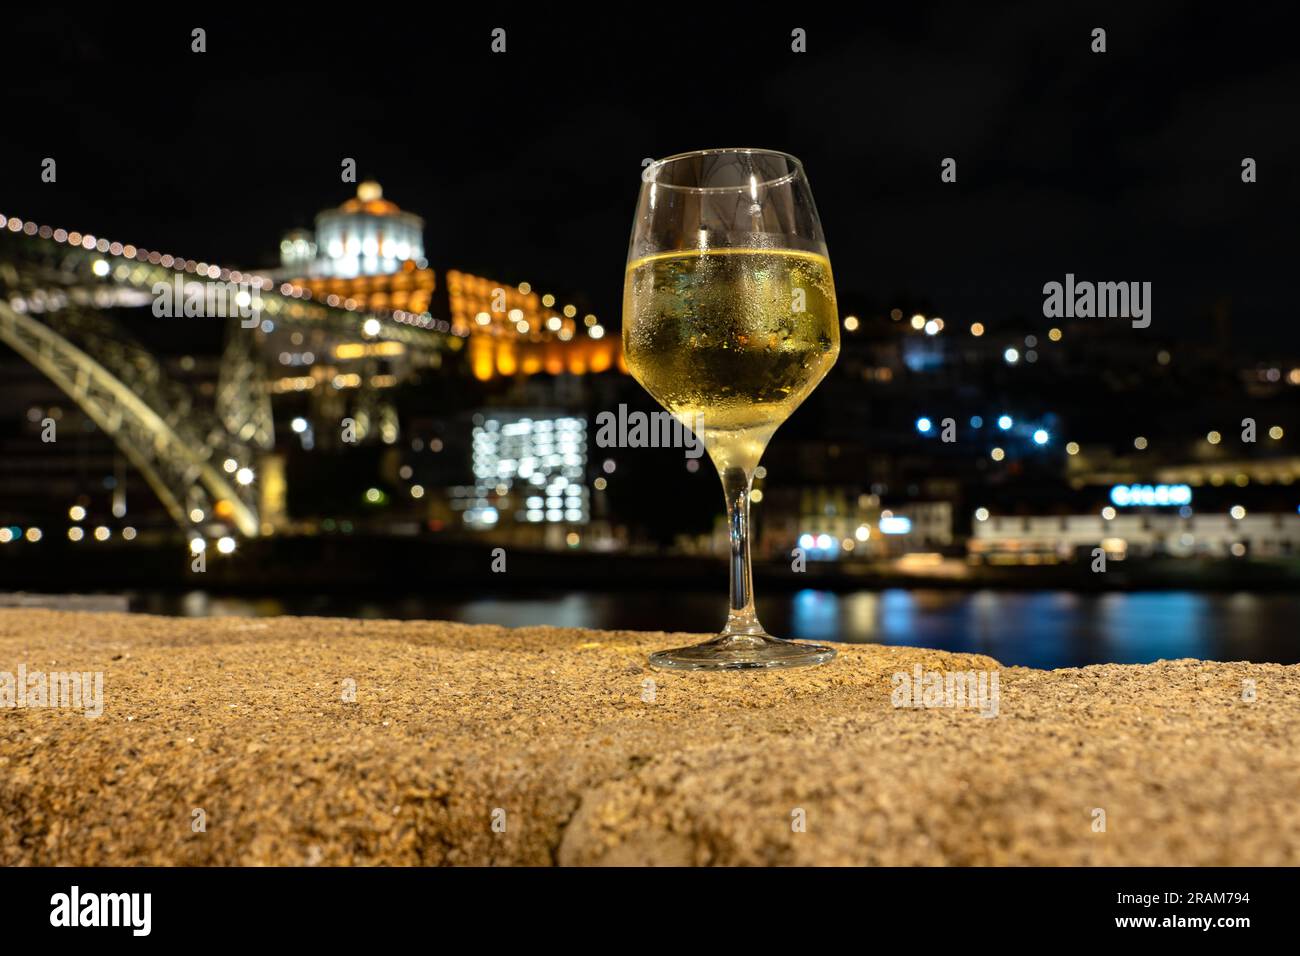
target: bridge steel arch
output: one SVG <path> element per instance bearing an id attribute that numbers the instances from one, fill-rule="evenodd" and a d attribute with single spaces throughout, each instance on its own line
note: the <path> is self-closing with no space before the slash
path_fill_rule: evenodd
<path id="1" fill-rule="evenodd" d="M 221 470 L 215 467 L 205 444 L 182 435 L 142 398 L 96 360 L 42 322 L 17 311 L 0 298 L 0 339 L 64 391 L 116 444 L 132 465 L 138 469 L 169 513 L 183 529 L 193 526 L 179 494 L 197 483 L 215 501 L 226 501 L 231 509 L 231 519 L 243 536 L 254 537 L 261 533 L 257 511 L 243 499 Z"/>

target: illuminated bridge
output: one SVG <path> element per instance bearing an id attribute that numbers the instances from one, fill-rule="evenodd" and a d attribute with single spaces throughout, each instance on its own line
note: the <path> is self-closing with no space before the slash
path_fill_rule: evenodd
<path id="1" fill-rule="evenodd" d="M 523 283 L 509 287 L 464 272 L 445 272 L 445 288 L 436 287 L 433 271 L 408 260 L 388 275 L 281 278 L 265 269 L 247 272 L 0 215 L 0 340 L 67 395 L 112 441 L 148 484 L 175 522 L 193 537 L 216 521 L 249 538 L 269 531 L 267 497 L 283 499 L 283 476 L 275 473 L 273 401 L 278 394 L 305 393 L 320 421 L 350 421 L 356 441 L 397 439 L 397 412 L 384 393 L 414 374 L 455 361 L 476 379 L 603 371 L 623 367 L 617 336 L 606 338 L 594 315 L 584 315 Z M 157 322 L 219 322 L 224 326 L 219 378 L 210 401 L 170 375 L 121 317 L 152 314 Z"/>

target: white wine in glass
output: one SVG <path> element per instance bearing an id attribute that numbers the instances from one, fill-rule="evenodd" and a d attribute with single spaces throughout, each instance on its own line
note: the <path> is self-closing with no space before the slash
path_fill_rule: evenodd
<path id="1" fill-rule="evenodd" d="M 749 498 L 754 470 L 774 432 L 821 381 L 839 354 L 838 319 L 831 269 L 811 195 L 800 161 L 784 153 L 749 148 L 686 153 L 653 163 L 645 170 L 625 280 L 623 316 L 624 351 L 630 372 L 660 404 L 696 433 L 720 472 L 727 503 L 731 552 L 731 604 L 727 625 L 718 637 L 699 645 L 652 654 L 653 666 L 683 669 L 775 668 L 821 663 L 835 656 L 831 648 L 776 639 L 765 633 L 754 612 L 749 550 Z"/>

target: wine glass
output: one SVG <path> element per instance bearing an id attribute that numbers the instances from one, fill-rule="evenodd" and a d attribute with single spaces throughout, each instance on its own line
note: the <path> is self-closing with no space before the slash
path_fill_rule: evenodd
<path id="1" fill-rule="evenodd" d="M 766 633 L 755 615 L 749 547 L 749 506 L 753 473 L 772 434 L 814 389 L 834 363 L 839 351 L 838 317 L 830 263 L 810 189 L 800 161 L 786 153 L 757 149 L 710 149 L 671 156 L 645 167 L 630 245 L 623 298 L 623 341 L 628 370 L 665 409 L 696 433 L 719 471 L 726 500 L 730 545 L 730 608 L 727 623 L 720 635 L 699 645 L 657 652 L 649 658 L 654 667 L 695 670 L 789 667 L 827 662 L 836 654 L 832 648 L 774 638 Z"/>

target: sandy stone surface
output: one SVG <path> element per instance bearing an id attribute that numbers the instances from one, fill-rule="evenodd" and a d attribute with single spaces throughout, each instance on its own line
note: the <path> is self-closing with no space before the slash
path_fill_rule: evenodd
<path id="1" fill-rule="evenodd" d="M 829 666 L 775 673 L 675 674 L 647 670 L 648 651 L 694 641 L 685 635 L 297 618 L 196 620 L 35 610 L 0 610 L 0 671 L 103 671 L 105 704 L 98 720 L 62 709 L 0 709 L 0 864 L 470 864 L 1300 864 L 1300 667 L 1183 661 L 1051 671 L 1001 667 L 989 658 L 907 648 L 849 646 Z M 895 708 L 893 674 L 995 669 L 1000 693 L 997 717 L 966 708 Z M 195 833 L 195 809 L 202 809 L 207 829 Z"/>

